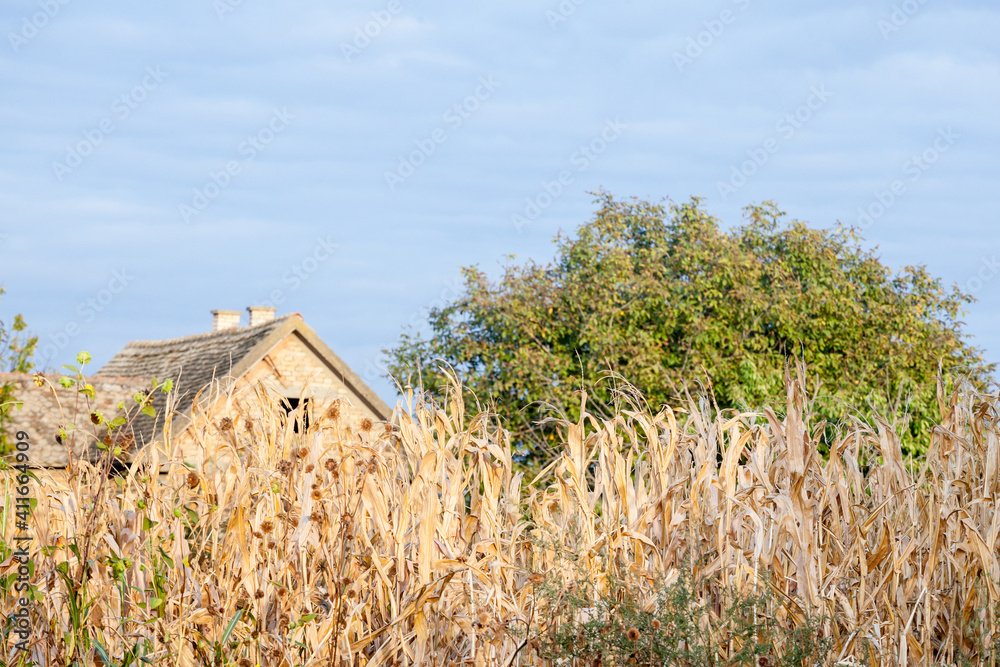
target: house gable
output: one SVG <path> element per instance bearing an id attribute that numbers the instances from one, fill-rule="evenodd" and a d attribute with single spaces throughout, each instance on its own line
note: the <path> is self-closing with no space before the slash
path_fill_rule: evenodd
<path id="1" fill-rule="evenodd" d="M 341 400 L 349 402 L 360 415 L 375 420 L 387 419 L 387 409 L 381 401 L 375 402 L 358 392 L 343 373 L 315 350 L 299 332 L 295 331 L 281 341 L 250 369 L 239 381 L 241 385 L 263 382 L 280 392 L 284 396 L 291 398 L 314 396 L 325 401 Z"/>

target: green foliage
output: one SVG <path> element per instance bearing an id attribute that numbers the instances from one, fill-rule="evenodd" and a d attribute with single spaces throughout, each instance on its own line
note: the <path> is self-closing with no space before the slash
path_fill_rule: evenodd
<path id="1" fill-rule="evenodd" d="M 996 369 L 966 342 L 960 315 L 973 298 L 956 288 L 948 290 L 922 266 L 908 266 L 892 273 L 874 252 L 863 248 L 856 229 L 818 230 L 788 218 L 771 202 L 747 208 L 744 223 L 727 230 L 703 210 L 700 199 L 670 207 L 639 200 L 621 201 L 599 192 L 596 215 L 571 238 L 559 235 L 553 263 L 508 265 L 496 283 L 476 267 L 464 268 L 465 293 L 429 314 L 430 338 L 408 331 L 388 353 L 390 374 L 398 378 L 418 376 L 429 395 L 442 395 L 448 379 L 439 368 L 443 360 L 480 400 L 494 401 L 502 413 L 515 416 L 507 426 L 538 454 L 549 434 L 542 422 L 550 406 L 575 422 L 583 388 L 592 403 L 613 404 L 616 391 L 608 376 L 621 377 L 658 406 L 708 387 L 721 408 L 759 408 L 773 401 L 781 406 L 787 363 L 794 357 L 805 363 L 820 401 L 816 419 L 839 420 L 845 403 L 858 409 L 857 417 L 871 421 L 876 414 L 895 419 L 910 451 L 921 451 L 942 411 L 935 389 L 939 369 L 946 383 L 965 376 L 982 388 Z"/>
<path id="2" fill-rule="evenodd" d="M 34 367 L 32 360 L 38 341 L 38 336 L 29 336 L 26 332 L 27 326 L 22 316 L 18 313 L 8 329 L 4 321 L 0 320 L 0 372 L 29 373 Z M 7 426 L 10 421 L 10 412 L 20 407 L 14 394 L 12 384 L 3 381 L 0 385 L 0 455 L 11 452 L 12 445 L 8 440 Z M 0 298 L 6 292 L 0 287 Z"/>
<path id="3" fill-rule="evenodd" d="M 542 659 L 558 664 L 674 665 L 681 667 L 712 665 L 787 667 L 822 664 L 832 645 L 831 638 L 822 632 L 826 619 L 804 614 L 797 620 L 777 620 L 775 612 L 781 607 L 767 589 L 746 595 L 731 594 L 720 600 L 698 600 L 687 574 L 681 573 L 676 582 L 658 585 L 652 604 L 642 604 L 647 592 L 611 577 L 604 592 L 594 596 L 594 585 L 585 578 L 569 586 L 545 585 L 537 590 L 541 615 L 551 620 L 538 634 L 535 642 L 529 641 Z"/>

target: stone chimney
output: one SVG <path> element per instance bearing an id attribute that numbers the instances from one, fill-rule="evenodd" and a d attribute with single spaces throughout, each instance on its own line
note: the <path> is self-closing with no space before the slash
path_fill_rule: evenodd
<path id="1" fill-rule="evenodd" d="M 246 309 L 249 313 L 249 326 L 256 326 L 274 320 L 276 309 L 275 307 L 255 306 L 251 306 Z"/>
<path id="2" fill-rule="evenodd" d="M 213 326 L 212 331 L 214 332 L 237 328 L 239 327 L 241 312 L 234 310 L 212 310 L 213 320 Z"/>

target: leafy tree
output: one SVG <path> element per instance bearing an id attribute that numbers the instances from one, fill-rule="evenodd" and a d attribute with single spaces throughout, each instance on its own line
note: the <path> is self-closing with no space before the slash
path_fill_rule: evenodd
<path id="1" fill-rule="evenodd" d="M 26 325 L 22 316 L 17 314 L 8 330 L 3 321 L 0 321 L 0 371 L 24 373 L 29 372 L 35 367 L 31 360 L 38 342 L 38 336 L 29 336 L 25 333 Z M 3 381 L 0 385 L 0 454 L 9 452 L 11 445 L 8 441 L 7 426 L 10 420 L 10 412 L 17 406 L 11 383 Z M 0 287 L 0 298 L 6 292 Z"/>
<path id="2" fill-rule="evenodd" d="M 893 273 L 874 252 L 863 248 L 856 229 L 818 230 L 786 217 L 771 201 L 747 208 L 743 223 L 727 231 L 703 210 L 700 199 L 669 207 L 635 199 L 622 201 L 598 192 L 596 215 L 572 237 L 557 236 L 557 256 L 551 264 L 508 265 L 496 283 L 475 267 L 464 268 L 465 293 L 429 315 L 430 338 L 406 331 L 395 348 L 388 350 L 390 374 L 400 378 L 419 372 L 425 391 L 442 392 L 446 379 L 438 369 L 443 360 L 478 398 L 494 400 L 516 435 L 537 448 L 546 435 L 543 420 L 549 405 L 572 419 L 578 412 L 580 388 L 606 406 L 614 400 L 614 385 L 605 380 L 610 371 L 635 386 L 656 407 L 686 394 L 710 389 L 720 408 L 758 408 L 783 395 L 786 366 L 792 357 L 805 363 L 812 381 L 819 381 L 817 417 L 837 421 L 856 406 L 859 417 L 907 415 L 909 447 L 918 451 L 940 413 L 935 391 L 939 368 L 945 377 L 964 375 L 983 387 L 996 367 L 985 363 L 980 351 L 966 343 L 960 315 L 973 298 L 956 288 L 948 290 L 922 266 L 908 266 Z"/>

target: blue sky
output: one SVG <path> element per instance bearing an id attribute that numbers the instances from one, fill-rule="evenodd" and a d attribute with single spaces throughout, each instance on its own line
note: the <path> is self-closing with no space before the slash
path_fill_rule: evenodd
<path id="1" fill-rule="evenodd" d="M 696 3 L 585 0 L 434 3 L 399 0 L 372 1 L 150 0 L 141 3 L 100 0 L 6 0 L 0 7 L 0 281 L 6 288 L 0 319 L 23 312 L 51 365 L 69 363 L 79 349 L 91 351 L 97 368 L 129 340 L 166 338 L 209 330 L 212 310 L 279 300 L 278 313 L 297 312 L 388 401 L 395 392 L 379 375 L 380 350 L 459 290 L 459 266 L 476 264 L 493 271 L 509 256 L 547 260 L 557 231 L 570 232 L 591 216 L 593 190 L 680 202 L 699 194 L 710 213 L 733 225 L 749 203 L 772 199 L 792 216 L 818 227 L 860 223 L 889 266 L 920 264 L 979 297 L 965 319 L 976 343 L 1000 363 L 1000 122 L 1000 7 L 984 1 L 773 2 L 730 0 Z"/>

